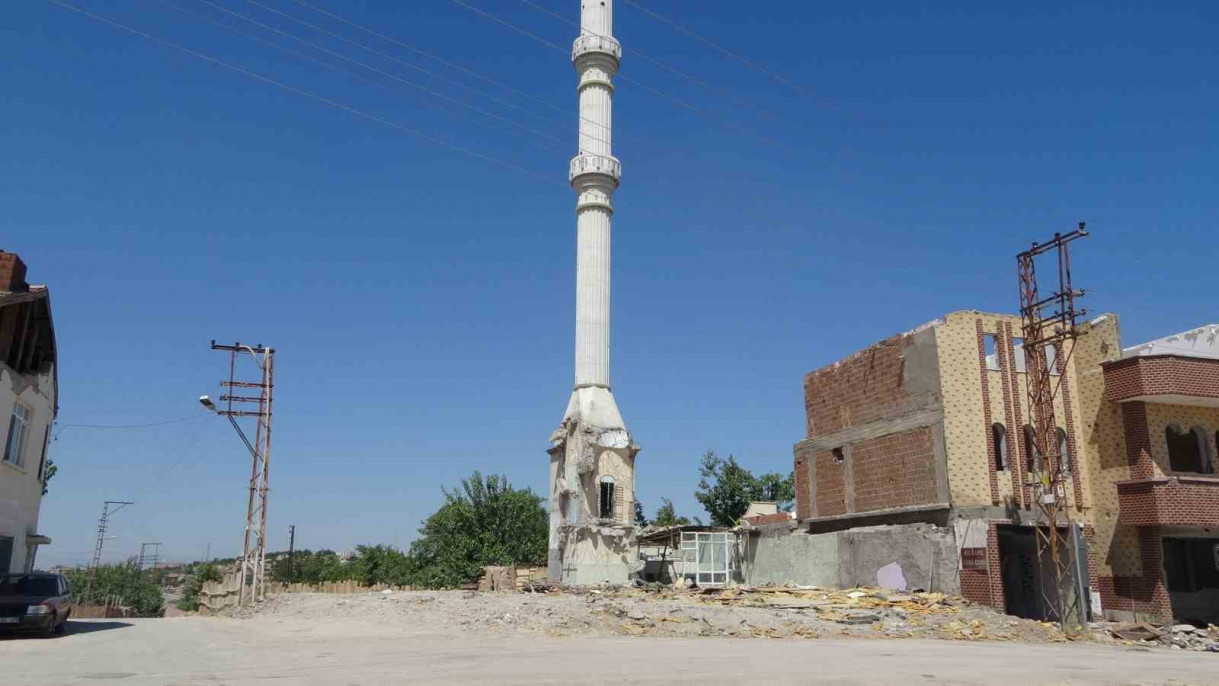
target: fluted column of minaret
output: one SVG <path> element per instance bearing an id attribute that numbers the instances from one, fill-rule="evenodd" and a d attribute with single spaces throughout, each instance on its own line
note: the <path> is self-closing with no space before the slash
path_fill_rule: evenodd
<path id="1" fill-rule="evenodd" d="M 621 50 L 616 40 L 612 39 L 612 4 L 606 0 L 583 0 L 581 16 L 582 34 L 573 49 L 573 61 L 580 75 L 579 92 L 579 154 L 572 162 L 571 183 L 579 195 L 577 210 L 577 266 L 576 387 L 609 386 L 610 275 L 612 195 L 618 184 L 619 168 L 617 160 L 612 157 L 612 77 L 618 66 Z"/>

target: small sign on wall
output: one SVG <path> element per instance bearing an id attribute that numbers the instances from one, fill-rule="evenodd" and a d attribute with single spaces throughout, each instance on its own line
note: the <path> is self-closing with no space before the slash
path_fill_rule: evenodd
<path id="1" fill-rule="evenodd" d="M 961 551 L 962 569 L 981 571 L 985 571 L 988 569 L 987 548 L 963 548 Z"/>

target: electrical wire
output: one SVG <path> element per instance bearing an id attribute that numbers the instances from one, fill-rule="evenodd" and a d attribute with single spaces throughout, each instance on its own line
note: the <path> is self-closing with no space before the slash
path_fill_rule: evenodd
<path id="1" fill-rule="evenodd" d="M 309 47 L 376 73 L 440 99 L 454 104 L 479 114 L 511 125 L 521 130 L 552 141 L 563 147 L 570 147 L 569 141 L 530 127 L 510 118 L 502 116 L 432 89 L 337 52 L 241 14 L 208 0 L 197 0 L 201 3 L 264 29 L 289 38 Z M 241 32 L 227 24 L 198 13 L 194 13 L 166 0 L 156 0 L 162 4 L 185 12 L 204 17 L 223 27 L 252 40 L 260 40 L 255 37 Z M 268 41 L 260 41 L 285 53 L 306 59 L 325 66 L 335 67 L 295 52 L 283 49 L 276 44 Z M 347 70 L 339 70 L 356 76 L 376 85 L 384 85 Z"/>
<path id="2" fill-rule="evenodd" d="M 114 429 L 134 429 L 155 427 L 190 421 L 198 419 L 209 414 L 209 412 L 202 412 L 184 417 L 151 423 L 135 424 L 63 424 L 59 425 L 57 430 L 52 434 L 52 440 L 58 440 L 59 436 L 68 428 Z"/>
<path id="3" fill-rule="evenodd" d="M 625 4 L 634 8 L 656 20 L 669 26 L 682 33 L 730 58 L 739 62 L 764 75 L 778 82 L 791 88 L 800 94 L 808 96 L 813 95 L 806 88 L 751 61 L 742 56 L 727 49 L 668 18 L 641 5 L 633 0 L 622 0 Z"/>
<path id="4" fill-rule="evenodd" d="M 538 103 L 563 114 L 570 114 L 569 110 L 542 98 L 538 97 L 491 77 L 423 50 L 415 46 L 357 23 L 347 18 L 301 0 L 290 0 L 296 4 L 352 27 L 382 40 L 386 41 L 468 75 L 503 89 L 518 96 Z"/>
<path id="5" fill-rule="evenodd" d="M 412 135 L 421 139 L 480 160 L 544 181 L 549 185 L 568 185 L 564 182 L 556 180 L 551 177 L 424 132 L 369 113 L 342 103 L 226 62 L 217 58 L 115 21 L 59 0 L 46 0 L 50 3 L 107 25 L 127 32 L 153 42 L 179 51 L 204 61 L 238 73 L 250 78 L 341 111 L 346 112 Z"/>
<path id="6" fill-rule="evenodd" d="M 711 92 L 724 97 L 736 104 L 763 115 L 774 117 L 779 117 L 774 113 L 766 110 L 736 96 L 727 88 L 711 84 L 688 73 L 670 64 L 651 57 L 637 49 L 622 47 L 624 54 L 630 54 L 684 79 Z M 522 3 L 532 8 L 578 29 L 583 33 L 603 38 L 610 38 L 583 28 L 578 21 L 573 20 L 532 0 L 521 0 Z"/>
<path id="7" fill-rule="evenodd" d="M 726 121 L 705 110 L 661 90 L 621 74 L 614 76 L 621 81 L 635 86 L 684 108 L 714 122 L 725 124 L 731 127 L 748 131 L 776 147 L 782 147 L 783 143 L 763 133 L 755 128 Z M 567 49 L 532 32 L 502 18 L 472 5 L 462 0 L 451 0 L 452 2 L 477 14 L 489 20 L 502 25 L 512 30 L 555 50 L 567 53 Z"/>
<path id="8" fill-rule="evenodd" d="M 337 39 L 351 44 L 377 55 L 455 85 L 462 88 L 479 94 L 492 101 L 524 112 L 552 123 L 561 123 L 556 119 L 535 113 L 511 102 L 486 93 L 461 82 L 440 75 L 422 68 L 349 38 L 327 30 L 309 22 L 268 6 L 256 0 L 244 0 L 248 3 Z M 595 139 L 601 142 L 607 142 L 600 139 Z M 564 143 L 563 139 L 557 139 Z"/>

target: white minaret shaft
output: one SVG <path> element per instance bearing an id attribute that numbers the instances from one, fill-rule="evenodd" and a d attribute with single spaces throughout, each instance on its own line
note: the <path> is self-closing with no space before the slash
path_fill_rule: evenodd
<path id="1" fill-rule="evenodd" d="M 573 188 L 577 191 L 577 282 L 575 387 L 609 387 L 610 280 L 612 195 L 618 184 L 620 165 L 611 153 L 613 77 L 620 63 L 621 47 L 612 36 L 612 0 L 582 0 L 581 35 L 573 45 L 573 62 L 579 75 L 579 154 L 571 163 L 570 177 Z"/>

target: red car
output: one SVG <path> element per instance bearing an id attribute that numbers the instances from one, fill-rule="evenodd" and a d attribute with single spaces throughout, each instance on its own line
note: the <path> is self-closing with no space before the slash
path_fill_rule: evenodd
<path id="1" fill-rule="evenodd" d="M 0 575 L 0 632 L 17 631 L 35 631 L 48 636 L 63 631 L 73 608 L 70 586 L 66 578 L 59 574 L 42 573 Z"/>

